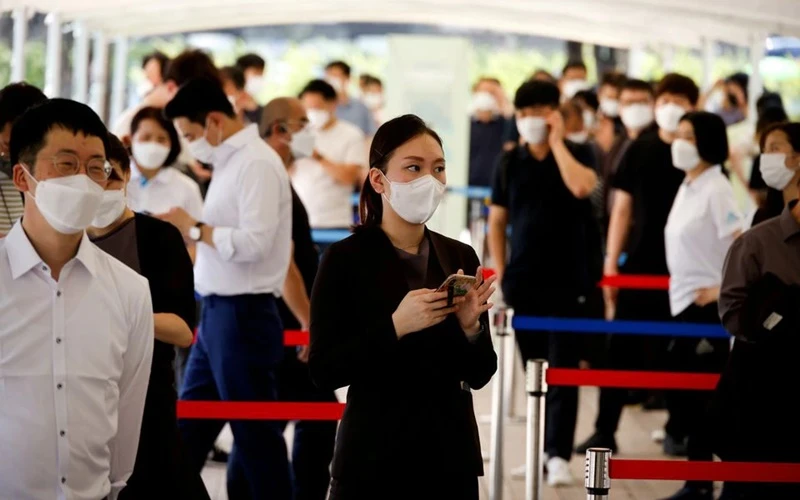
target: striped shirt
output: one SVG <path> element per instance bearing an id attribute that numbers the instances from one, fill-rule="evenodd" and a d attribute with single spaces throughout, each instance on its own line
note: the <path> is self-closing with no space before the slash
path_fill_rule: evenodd
<path id="1" fill-rule="evenodd" d="M 12 180 L 4 173 L 0 171 L 0 237 L 4 236 L 8 233 L 15 222 L 22 216 L 23 210 L 23 200 L 21 194 L 14 185 Z"/>

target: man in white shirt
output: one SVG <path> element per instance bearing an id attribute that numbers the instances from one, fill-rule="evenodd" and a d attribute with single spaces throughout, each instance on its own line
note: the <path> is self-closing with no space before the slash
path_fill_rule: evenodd
<path id="1" fill-rule="evenodd" d="M 0 497 L 17 500 L 93 500 L 116 497 L 133 470 L 152 358 L 154 327 L 151 301 L 147 280 L 94 246 L 83 232 L 96 214 L 110 170 L 105 154 L 108 133 L 100 119 L 87 105 L 55 98 L 26 112 L 15 124 L 9 147 L 15 185 L 27 197 L 23 217 L 0 244 L 0 353 L 0 448 L 6 459 L 0 461 Z"/>
<path id="2" fill-rule="evenodd" d="M 279 155 L 260 139 L 256 125 L 247 126 L 238 118 L 220 86 L 206 80 L 194 80 L 182 87 L 165 109 L 165 113 L 189 144 L 192 154 L 200 160 L 214 165 L 214 180 L 206 196 L 202 220 L 197 221 L 182 209 L 175 208 L 160 217 L 172 223 L 186 236 L 198 242 L 195 276 L 196 291 L 203 296 L 202 316 L 196 343 L 193 347 L 186 368 L 181 395 L 183 400 L 276 401 L 275 371 L 283 357 L 283 329 L 275 298 L 280 296 L 289 266 L 291 249 L 291 195 L 289 179 Z M 230 497 L 237 490 L 249 498 L 290 499 L 291 489 L 288 456 L 280 424 L 273 421 L 238 420 L 230 422 L 235 441 L 229 462 L 228 488 Z M 185 420 L 180 423 L 190 462 L 200 471 L 224 422 L 217 420 Z"/>
<path id="3" fill-rule="evenodd" d="M 313 80 L 302 90 L 300 97 L 306 110 L 315 139 L 313 156 L 296 160 L 292 175 L 292 182 L 294 187 L 307 209 L 312 228 L 331 228 L 346 229 L 353 225 L 354 220 L 351 198 L 355 186 L 362 179 L 367 165 L 365 140 L 362 132 L 355 126 L 347 122 L 337 119 L 337 95 L 332 86 L 321 80 Z"/>

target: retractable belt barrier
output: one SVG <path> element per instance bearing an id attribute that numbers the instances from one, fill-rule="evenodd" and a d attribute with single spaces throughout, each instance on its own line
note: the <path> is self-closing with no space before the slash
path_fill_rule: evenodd
<path id="1" fill-rule="evenodd" d="M 728 334 L 721 325 L 692 323 L 620 320 L 584 319 L 556 318 L 529 316 L 515 316 L 512 326 L 516 329 L 536 331 L 554 331 L 591 334 L 600 333 L 609 333 L 656 336 L 673 336 L 715 338 L 729 338 Z"/>

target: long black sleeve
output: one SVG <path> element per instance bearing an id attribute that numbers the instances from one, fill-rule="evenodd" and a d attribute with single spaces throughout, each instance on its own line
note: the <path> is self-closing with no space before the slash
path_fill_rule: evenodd
<path id="1" fill-rule="evenodd" d="M 489 313 L 482 313 L 480 321 L 483 329 L 476 339 L 464 343 L 462 355 L 462 365 L 463 379 L 472 389 L 480 389 L 488 383 L 497 369 L 497 356 L 494 350 L 490 332 Z M 474 250 L 470 249 L 469 262 L 468 268 L 475 272 L 480 263 Z"/>
<path id="2" fill-rule="evenodd" d="M 172 313 L 177 315 L 186 322 L 191 330 L 195 329 L 196 323 L 193 266 L 184 242 L 179 231 L 171 225 L 165 224 L 151 226 L 157 233 L 157 240 L 153 242 L 157 248 L 154 265 L 159 281 L 158 286 L 151 286 L 154 313 Z"/>

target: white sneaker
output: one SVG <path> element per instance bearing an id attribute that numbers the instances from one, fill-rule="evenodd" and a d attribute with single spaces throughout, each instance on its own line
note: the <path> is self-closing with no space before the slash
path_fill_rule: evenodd
<path id="1" fill-rule="evenodd" d="M 547 462 L 548 474 L 547 479 L 547 483 L 549 487 L 570 486 L 574 484 L 574 479 L 570 470 L 568 461 L 559 457 L 552 457 Z"/>
<path id="2" fill-rule="evenodd" d="M 519 480 L 523 480 L 526 478 L 527 466 L 526 464 L 523 464 L 510 470 L 510 474 L 512 479 Z M 548 456 L 546 452 L 543 455 L 543 460 L 546 464 L 548 460 Z M 547 474 L 547 464 L 544 467 L 544 473 Z"/>

